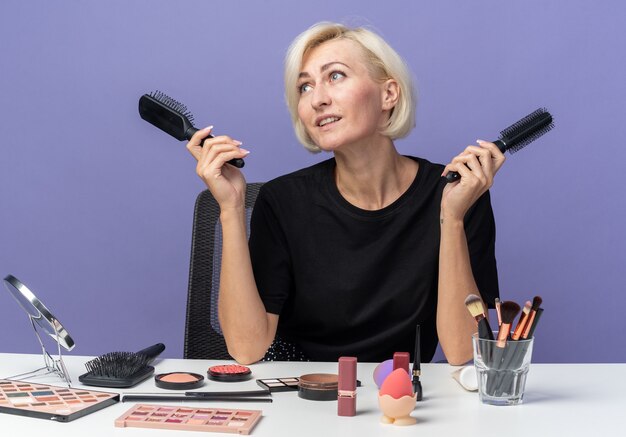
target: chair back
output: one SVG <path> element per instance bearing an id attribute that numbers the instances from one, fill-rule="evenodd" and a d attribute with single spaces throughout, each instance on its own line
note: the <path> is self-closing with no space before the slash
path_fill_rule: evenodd
<path id="1" fill-rule="evenodd" d="M 186 316 L 184 350 L 184 359 L 232 359 L 228 352 L 218 319 L 218 301 L 220 278 L 222 243 L 222 231 L 219 219 L 220 209 L 218 204 L 208 189 L 198 195 L 195 203 L 192 238 Z M 251 213 L 259 191 L 263 183 L 247 183 L 245 207 L 248 236 Z"/>

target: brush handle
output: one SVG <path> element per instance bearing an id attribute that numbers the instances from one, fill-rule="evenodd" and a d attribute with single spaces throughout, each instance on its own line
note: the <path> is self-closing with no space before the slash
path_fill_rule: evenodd
<path id="1" fill-rule="evenodd" d="M 451 171 L 446 174 L 445 178 L 448 184 L 449 183 L 454 182 L 460 179 L 461 177 L 459 173 L 454 171 Z M 506 148 L 506 144 L 500 140 L 497 140 L 493 142 L 500 150 L 500 151 L 504 153 L 507 149 Z"/>
<path id="2" fill-rule="evenodd" d="M 501 396 L 505 392 L 510 394 L 512 389 L 513 384 L 515 377 L 515 373 L 511 370 L 518 368 L 526 355 L 529 345 L 528 341 L 520 346 L 515 348 L 506 355 L 503 361 L 502 368 L 504 371 L 498 373 L 495 384 L 495 396 Z"/>
<path id="3" fill-rule="evenodd" d="M 523 360 L 526 355 L 530 342 L 525 342 L 522 346 L 516 349 L 515 353 L 509 355 L 508 360 L 505 360 L 503 365 L 505 369 L 513 368 L 513 369 L 517 368 L 521 365 Z M 510 390 L 513 384 L 514 376 L 512 375 L 505 375 L 501 377 L 498 386 L 500 395 L 504 390 Z M 532 338 L 538 322 L 543 312 L 543 308 L 538 308 L 531 327 L 528 334 L 528 337 L 523 339 Z"/>
<path id="4" fill-rule="evenodd" d="M 158 343 L 141 350 L 136 353 L 144 355 L 149 358 L 149 361 L 146 363 L 149 364 L 159 355 L 165 350 L 165 345 L 162 343 Z"/>
<path id="5" fill-rule="evenodd" d="M 418 381 L 413 381 L 413 385 L 414 391 L 416 397 L 416 401 L 422 401 L 423 397 L 423 391 L 421 383 L 421 381 L 417 380 Z"/>
<path id="6" fill-rule="evenodd" d="M 134 395 L 130 394 L 122 396 L 121 402 L 134 401 L 144 402 L 149 401 L 179 401 L 202 402 L 266 402 L 271 403 L 274 399 L 266 397 L 262 398 L 250 397 L 235 397 L 231 396 L 217 397 L 207 397 L 166 395 L 162 396 L 158 395 Z"/>
<path id="7" fill-rule="evenodd" d="M 244 160 L 240 158 L 236 158 L 228 161 L 227 162 L 227 163 L 234 166 L 235 167 L 239 168 L 243 168 L 245 164 Z M 189 127 L 185 133 L 186 139 L 190 140 L 193 135 L 199 130 L 194 127 Z M 215 137 L 213 135 L 209 135 L 204 139 L 213 138 Z M 200 146 L 202 146 L 204 142 L 201 142 Z"/>
<path id="8" fill-rule="evenodd" d="M 494 340 L 494 336 L 488 321 L 487 319 L 483 317 L 478 323 L 478 334 L 479 338 L 483 339 Z"/>
<path id="9" fill-rule="evenodd" d="M 493 396 L 498 386 L 500 379 L 500 374 L 499 370 L 501 369 L 503 356 L 507 346 L 501 347 L 495 346 L 492 351 L 491 360 L 491 365 L 487 373 L 488 376 L 485 389 L 486 394 Z"/>
<path id="10" fill-rule="evenodd" d="M 246 397 L 267 396 L 271 396 L 271 392 L 267 390 L 253 390 L 249 391 L 237 391 L 215 392 L 189 391 L 185 392 L 185 396 L 196 397 L 208 398 L 231 397 Z"/>

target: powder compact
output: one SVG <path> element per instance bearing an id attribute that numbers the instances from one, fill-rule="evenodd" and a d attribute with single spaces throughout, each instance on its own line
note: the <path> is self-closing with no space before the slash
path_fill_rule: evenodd
<path id="1" fill-rule="evenodd" d="M 155 383 L 157 387 L 172 390 L 192 390 L 201 387 L 204 383 L 204 377 L 200 374 L 185 372 L 174 372 L 170 373 L 159 374 L 155 376 Z"/>
<path id="2" fill-rule="evenodd" d="M 333 374 L 318 373 L 316 374 L 308 374 L 300 376 L 298 386 L 298 396 L 304 399 L 320 401 L 326 401 L 337 400 L 338 392 L 338 374 Z"/>
<path id="3" fill-rule="evenodd" d="M 229 364 L 227 365 L 218 365 L 210 367 L 207 372 L 208 378 L 215 381 L 224 382 L 236 382 L 248 380 L 252 377 L 250 368 L 242 365 L 234 364 Z"/>

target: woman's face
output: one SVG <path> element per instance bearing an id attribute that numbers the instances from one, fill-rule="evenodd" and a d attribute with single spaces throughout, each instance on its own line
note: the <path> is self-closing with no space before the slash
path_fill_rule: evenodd
<path id="1" fill-rule="evenodd" d="M 297 84 L 300 95 L 298 106 L 298 116 L 313 140 L 323 151 L 334 151 L 343 146 L 375 137 L 387 119 L 391 108 L 386 108 L 385 97 L 386 84 L 377 82 L 373 80 L 366 66 L 366 61 L 360 46 L 351 40 L 341 39 L 323 43 L 308 52 L 303 59 L 301 70 Z"/>

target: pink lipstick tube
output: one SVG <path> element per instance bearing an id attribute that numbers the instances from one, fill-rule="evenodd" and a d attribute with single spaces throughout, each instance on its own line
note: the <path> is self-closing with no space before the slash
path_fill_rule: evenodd
<path id="1" fill-rule="evenodd" d="M 350 417 L 356 415 L 356 398 L 357 376 L 357 357 L 339 357 L 338 384 L 338 416 L 346 416 Z"/>
<path id="2" fill-rule="evenodd" d="M 407 373 L 411 374 L 409 367 L 410 359 L 410 354 L 407 352 L 396 352 L 393 356 L 393 371 L 399 368 L 404 369 Z"/>

